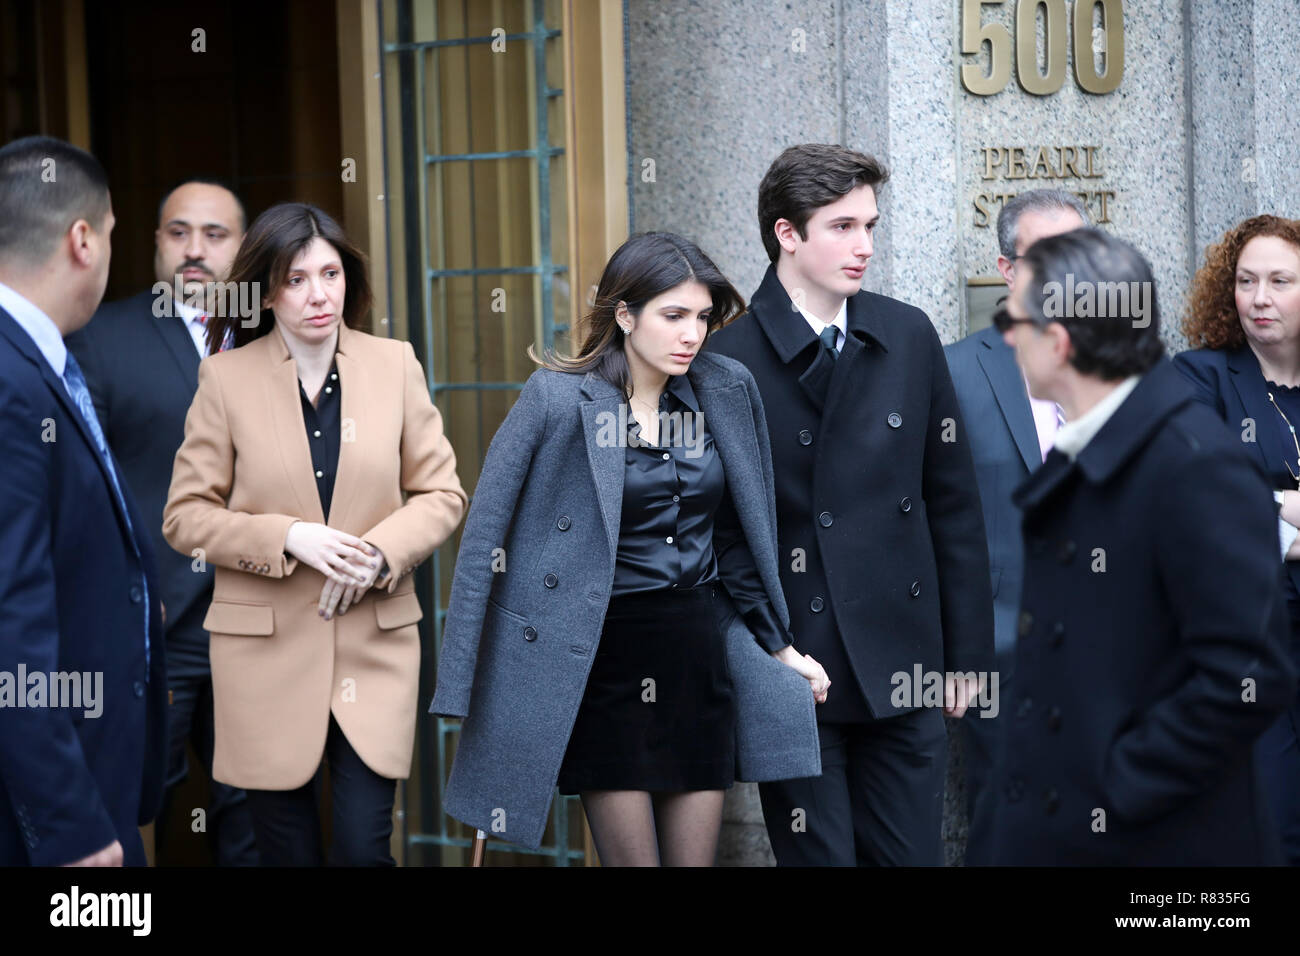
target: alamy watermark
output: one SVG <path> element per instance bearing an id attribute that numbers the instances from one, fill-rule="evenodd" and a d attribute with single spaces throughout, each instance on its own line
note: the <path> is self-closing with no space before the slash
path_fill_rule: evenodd
<path id="1" fill-rule="evenodd" d="M 951 672 L 923 671 L 921 663 L 915 663 L 912 672 L 898 671 L 891 676 L 892 691 L 890 697 L 891 704 L 898 708 L 917 707 L 944 707 L 945 686 L 950 680 L 976 682 L 979 690 L 969 698 L 968 710 L 979 709 L 981 718 L 995 718 L 1000 711 L 999 696 L 999 672 Z"/>
<path id="2" fill-rule="evenodd" d="M 28 672 L 25 663 L 18 663 L 17 672 L 0 671 L 0 708 L 58 708 L 81 709 L 86 719 L 96 719 L 102 715 L 103 672 Z"/>
<path id="3" fill-rule="evenodd" d="M 1044 300 L 1042 306 L 1044 317 L 1050 320 L 1065 318 L 1110 318 L 1131 320 L 1134 328 L 1146 328 L 1150 325 L 1154 293 L 1153 283 L 1134 281 L 1076 281 L 1073 274 L 1067 274 L 1065 283 L 1050 281 L 1043 284 Z"/>
<path id="4" fill-rule="evenodd" d="M 598 428 L 596 439 L 598 447 L 685 447 L 685 458 L 693 459 L 703 456 L 704 428 L 704 417 L 702 412 L 686 411 L 658 412 L 658 444 L 654 445 L 637 434 L 629 434 L 629 405 L 623 402 L 617 413 L 606 411 L 600 413 L 595 417 Z"/>
<path id="5" fill-rule="evenodd" d="M 155 297 L 152 309 L 153 315 L 158 318 L 171 317 L 177 314 L 175 303 L 183 303 L 190 307 L 204 310 L 210 316 L 224 318 L 239 318 L 243 328 L 255 327 L 261 315 L 261 288 L 258 282 L 228 282 L 218 281 L 204 284 L 202 290 L 187 298 L 184 293 L 184 284 L 181 275 L 177 274 L 170 285 L 163 281 L 156 282 L 151 289 Z"/>

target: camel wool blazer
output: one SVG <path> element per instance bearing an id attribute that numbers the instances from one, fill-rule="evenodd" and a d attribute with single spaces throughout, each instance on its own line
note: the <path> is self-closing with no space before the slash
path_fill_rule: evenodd
<path id="1" fill-rule="evenodd" d="M 249 344 L 203 359 L 163 515 L 163 535 L 173 548 L 215 567 L 214 595 L 203 626 L 209 630 L 215 714 L 214 779 L 239 788 L 290 790 L 310 781 L 322 759 L 331 712 L 360 758 L 377 774 L 398 780 L 410 776 L 421 648 L 416 623 L 423 617 L 410 573 L 453 533 L 469 502 L 456 473 L 456 460 L 418 359 L 408 342 L 376 337 L 340 326 L 336 362 L 341 390 L 341 443 L 328 525 L 362 538 L 381 551 L 392 573 L 344 613 L 326 621 L 316 611 L 325 576 L 284 552 L 286 532 L 296 520 L 324 524 L 300 402 L 297 369 L 278 328 Z"/>

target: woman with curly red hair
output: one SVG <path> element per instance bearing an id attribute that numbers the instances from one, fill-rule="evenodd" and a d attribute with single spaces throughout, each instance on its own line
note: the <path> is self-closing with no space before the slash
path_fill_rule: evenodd
<path id="1" fill-rule="evenodd" d="M 1300 423 L 1300 222 L 1263 214 L 1241 222 L 1207 251 L 1205 263 L 1196 274 L 1183 329 L 1194 349 L 1176 356 L 1174 361 L 1194 387 L 1200 400 L 1213 408 L 1251 446 L 1271 478 L 1279 513 L 1279 547 L 1286 566 L 1285 584 L 1292 626 L 1291 651 L 1300 664 L 1300 436 L 1295 429 Z M 1257 743 L 1259 760 L 1282 840 L 1282 850 L 1291 865 L 1300 865 L 1300 698 Z"/>

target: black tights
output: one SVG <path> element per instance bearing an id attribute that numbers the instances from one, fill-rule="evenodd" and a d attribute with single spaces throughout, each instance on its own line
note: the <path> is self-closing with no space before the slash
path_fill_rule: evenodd
<path id="1" fill-rule="evenodd" d="M 606 791 L 583 791 L 581 798 L 602 866 L 712 866 L 715 859 L 721 824 L 725 790 L 651 793 L 644 791 Z"/>

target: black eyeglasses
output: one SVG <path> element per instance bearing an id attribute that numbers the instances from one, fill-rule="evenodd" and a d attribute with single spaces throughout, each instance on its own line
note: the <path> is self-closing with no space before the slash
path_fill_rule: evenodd
<path id="1" fill-rule="evenodd" d="M 993 326 L 1000 334 L 1004 334 L 1010 330 L 1015 324 L 1027 323 L 1033 324 L 1033 320 L 1027 318 L 1021 319 L 1013 318 L 1005 308 L 1000 308 L 994 315 L 992 321 Z"/>

